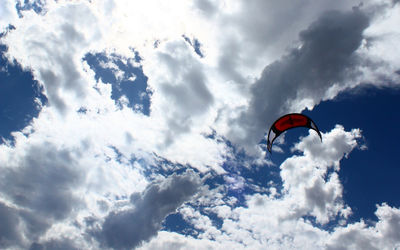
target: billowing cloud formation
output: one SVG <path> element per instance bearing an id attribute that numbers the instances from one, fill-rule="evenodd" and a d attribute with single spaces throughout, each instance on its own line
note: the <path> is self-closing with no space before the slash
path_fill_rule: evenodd
<path id="1" fill-rule="evenodd" d="M 75 203 L 74 199 L 71 195 L 70 190 L 74 185 L 81 182 L 79 173 L 75 167 L 73 160 L 68 151 L 60 151 L 54 150 L 54 146 L 48 145 L 48 148 L 36 147 L 30 148 L 23 160 L 18 166 L 7 166 L 3 171 L 0 184 L 3 192 L 16 204 L 23 207 L 28 207 L 48 218 L 61 219 L 71 211 L 72 207 Z"/>
<path id="2" fill-rule="evenodd" d="M 181 134 L 190 132 L 191 128 L 197 125 L 192 123 L 199 119 L 197 117 L 205 114 L 213 103 L 213 96 L 207 86 L 208 82 L 202 65 L 193 50 L 188 43 L 182 39 L 179 41 L 169 42 L 159 48 L 155 58 L 151 58 L 152 69 L 157 71 L 145 72 L 153 76 L 149 81 L 150 85 L 155 89 L 155 93 L 158 97 L 153 104 L 152 112 L 154 116 L 161 113 L 167 118 L 166 123 L 169 129 L 169 131 L 165 141 L 168 146 L 173 140 Z"/>
<path id="3" fill-rule="evenodd" d="M 245 133 L 240 134 L 235 131 L 233 137 L 252 145 L 258 142 L 265 131 L 266 124 L 272 124 L 274 118 L 288 112 L 298 112 L 306 108 L 311 108 L 325 98 L 329 97 L 327 92 L 331 89 L 336 88 L 341 89 L 335 85 L 343 86 L 357 74 L 356 68 L 360 63 L 360 59 L 355 53 L 361 44 L 363 37 L 363 32 L 369 25 L 368 17 L 357 8 L 350 12 L 344 13 L 336 11 L 326 12 L 307 29 L 300 33 L 301 47 L 293 50 L 282 58 L 266 67 L 261 76 L 251 88 L 252 96 L 248 110 L 244 111 L 239 119 L 240 126 L 245 128 Z"/>
<path id="4" fill-rule="evenodd" d="M 129 249 L 134 248 L 156 235 L 161 226 L 162 222 L 167 215 L 174 212 L 177 208 L 187 201 L 198 191 L 200 184 L 199 176 L 190 170 L 180 175 L 174 174 L 170 176 L 161 183 L 150 184 L 142 194 L 137 193 L 131 194 L 131 202 L 134 208 L 117 212 L 111 212 L 105 219 L 100 232 L 96 234 L 100 241 L 104 241 L 107 246 L 117 249 Z"/>
<path id="5" fill-rule="evenodd" d="M 363 221 L 339 229 L 332 234 L 332 237 L 326 247 L 330 250 L 337 249 L 359 248 L 368 249 L 394 249 L 399 246 L 399 241 L 400 237 L 399 233 L 400 217 L 400 210 L 389 206 L 386 203 L 381 205 L 378 205 L 375 214 L 379 220 L 373 227 L 369 226 Z"/>
<path id="6" fill-rule="evenodd" d="M 81 205 L 78 197 L 74 195 L 73 189 L 77 187 L 82 181 L 84 176 L 78 171 L 76 162 L 73 159 L 72 152 L 57 149 L 54 145 L 48 144 L 47 147 L 35 146 L 27 149 L 27 151 L 20 155 L 16 153 L 9 158 L 9 162 L 2 162 L 2 174 L 0 178 L 1 196 L 7 203 L 0 202 L 1 208 L 1 217 L 5 218 L 4 223 L 1 227 L 2 246 L 12 245 L 11 243 L 18 245 L 22 247 L 26 244 L 25 239 L 36 240 L 51 227 L 53 223 L 66 219 L 70 213 Z M 17 162 L 11 159 L 17 157 Z"/>
<path id="7" fill-rule="evenodd" d="M 81 101 L 88 93 L 90 85 L 88 85 L 83 75 L 83 70 L 81 66 L 81 60 L 84 55 L 84 49 L 93 43 L 101 36 L 95 16 L 85 4 L 67 4 L 57 7 L 49 8 L 48 12 L 44 16 L 35 14 L 33 11 L 29 12 L 23 12 L 25 22 L 17 22 L 15 25 L 15 32 L 11 32 L 6 38 L 11 40 L 14 45 L 9 47 L 9 54 L 13 57 L 27 69 L 32 69 L 34 77 L 43 85 L 50 105 L 55 107 L 59 111 L 64 113 L 71 109 L 75 109 L 80 108 L 75 106 L 77 100 Z M 66 107 L 71 104 L 73 107 Z M 47 24 L 52 23 L 50 27 Z"/>
<path id="8" fill-rule="evenodd" d="M 324 144 L 317 143 L 314 133 L 302 139 L 295 147 L 301 154 L 289 158 L 280 165 L 283 188 L 280 192 L 273 185 L 267 194 L 259 194 L 249 195 L 246 199 L 246 207 L 235 207 L 229 202 L 224 202 L 216 198 L 217 194 L 208 199 L 207 210 L 217 215 L 222 222 L 221 227 L 217 226 L 210 221 L 209 217 L 189 207 L 182 208 L 181 212 L 190 223 L 200 231 L 199 235 L 188 237 L 183 237 L 179 234 L 168 232 L 163 232 L 140 249 L 216 249 L 228 247 L 236 249 L 262 249 L 266 247 L 273 249 L 345 249 L 349 247 L 353 248 L 374 249 L 392 249 L 400 243 L 398 234 L 399 218 L 400 210 L 384 204 L 377 207 L 376 214 L 379 220 L 374 224 L 368 225 L 363 221 L 347 224 L 347 218 L 352 213 L 351 208 L 345 205 L 342 198 L 343 192 L 343 187 L 338 178 L 340 166 L 340 160 L 358 146 L 357 142 L 361 137 L 360 131 L 356 129 L 346 132 L 341 126 L 337 126 L 329 132 L 323 135 Z M 327 223 L 337 223 L 335 227 L 330 230 L 322 229 L 321 225 L 327 225 Z"/>
<path id="9" fill-rule="evenodd" d="M 255 249 L 272 248 L 340 249 L 349 245 L 355 248 L 390 249 L 399 245 L 399 209 L 382 203 L 377 207 L 375 224 L 348 222 L 352 210 L 343 200 L 343 187 L 339 177 L 340 161 L 358 146 L 362 131 L 338 125 L 325 134 L 321 145 L 313 135 L 302 138 L 293 147 L 293 152 L 273 172 L 265 157 L 265 150 L 257 145 L 273 119 L 285 112 L 311 109 L 323 100 L 334 98 L 340 92 L 364 83 L 377 85 L 398 86 L 400 79 L 400 56 L 390 48 L 400 41 L 397 25 L 399 18 L 399 1 L 369 0 L 361 7 L 357 1 L 324 1 L 304 0 L 297 3 L 287 0 L 276 2 L 260 0 L 250 1 L 173 0 L 133 1 L 129 0 L 69 1 L 27 1 L 23 11 L 20 1 L 6 0 L 0 16 L 0 29 L 4 32 L 10 23 L 14 27 L 2 35 L 1 42 L 7 49 L 6 58 L 28 70 L 43 89 L 48 101 L 25 129 L 12 133 L 13 139 L 0 145 L 0 248 L 63 249 L 142 248 L 146 249 L 209 248 Z M 126 95 L 118 82 L 131 79 L 127 84 L 135 84 L 132 68 L 140 69 L 142 93 L 149 93 L 146 115 L 128 104 L 142 105 L 141 94 Z M 172 212 L 182 229 L 169 227 L 167 218 Z M 253 181 L 261 168 L 271 181 Z M 88 62 L 88 54 L 104 65 L 97 66 Z M 200 171 L 209 188 L 201 188 Z M 43 11 L 32 10 L 29 6 L 38 5 Z M 118 93 L 118 101 L 113 100 L 113 91 Z M 196 168 L 182 173 L 182 169 Z M 111 74 L 110 78 L 97 76 Z"/>

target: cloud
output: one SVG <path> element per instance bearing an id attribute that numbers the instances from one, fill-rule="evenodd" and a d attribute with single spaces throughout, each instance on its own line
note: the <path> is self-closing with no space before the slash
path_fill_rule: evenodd
<path id="1" fill-rule="evenodd" d="M 209 84 L 202 65 L 190 45 L 181 38 L 180 40 L 168 42 L 160 47 L 156 54 L 156 58 L 151 61 L 158 66 L 151 66 L 152 71 L 146 71 L 147 74 L 152 76 L 149 79 L 149 84 L 155 89 L 155 93 L 158 97 L 157 101 L 153 99 L 152 110 L 158 116 L 160 111 L 167 120 L 166 122 L 170 131 L 170 135 L 166 139 L 168 145 L 172 140 L 181 134 L 190 132 L 193 123 L 197 116 L 205 114 L 213 103 L 214 99 L 207 86 Z"/>
<path id="2" fill-rule="evenodd" d="M 300 142 L 294 147 L 302 154 L 290 157 L 280 165 L 283 188 L 276 193 L 257 193 L 246 196 L 246 206 L 233 206 L 224 199 L 218 198 L 221 192 L 210 190 L 208 198 L 202 197 L 201 205 L 205 210 L 191 205 L 182 207 L 179 211 L 188 223 L 191 223 L 198 233 L 191 236 L 185 236 L 172 232 L 163 231 L 150 241 L 144 244 L 140 249 L 188 249 L 194 247 L 198 249 L 217 249 L 221 248 L 248 249 L 261 249 L 267 246 L 272 249 L 345 249 L 349 248 L 360 249 L 392 249 L 400 244 L 398 232 L 400 213 L 398 208 L 393 208 L 386 204 L 377 206 L 377 221 L 371 222 L 369 226 L 363 221 L 350 223 L 351 208 L 345 205 L 342 199 L 343 187 L 338 177 L 340 166 L 340 161 L 353 150 L 357 148 L 357 142 L 361 137 L 360 131 L 356 129 L 345 131 L 343 127 L 338 125 L 330 131 L 323 134 L 323 144 L 319 141 L 317 136 L 311 131 L 310 135 L 300 138 Z M 210 215 L 210 211 L 214 212 L 222 222 L 220 227 L 216 226 L 215 221 Z M 310 151 L 316 150 L 311 144 L 317 145 L 321 153 L 313 156 Z M 329 224 L 335 225 L 330 228 Z"/>
<path id="3" fill-rule="evenodd" d="M 2 170 L 3 174 L 1 177 L 1 187 L 3 192 L 16 204 L 23 207 L 27 207 L 48 218 L 62 219 L 70 212 L 77 202 L 71 193 L 71 189 L 81 181 L 79 172 L 74 167 L 75 163 L 73 161 L 70 152 L 54 150 L 55 146 L 49 145 L 47 148 L 35 147 L 30 148 L 21 162 L 16 166 L 11 165 Z"/>
<path id="4" fill-rule="evenodd" d="M 340 228 L 331 234 L 333 235 L 327 245 L 327 249 L 333 250 L 353 248 L 372 249 L 395 249 L 400 246 L 400 237 L 399 233 L 400 217 L 400 210 L 397 208 L 393 208 L 385 204 L 377 205 L 377 209 L 375 213 L 378 219 L 375 225 L 369 227 L 364 221 L 346 226 L 348 227 Z"/>
<path id="5" fill-rule="evenodd" d="M 194 2 L 195 6 L 199 9 L 207 16 L 211 16 L 211 17 L 215 14 L 217 10 L 217 6 L 212 2 L 214 1 L 206 0 L 195 0 Z"/>
<path id="6" fill-rule="evenodd" d="M 102 35 L 98 29 L 97 21 L 95 16 L 90 10 L 86 4 L 61 4 L 58 7 L 53 4 L 49 4 L 46 15 L 37 15 L 33 10 L 25 11 L 23 20 L 15 24 L 15 29 L 11 31 L 5 38 L 5 42 L 8 46 L 8 55 L 11 62 L 14 58 L 26 69 L 30 69 L 35 77 L 44 87 L 45 94 L 49 100 L 49 105 L 53 106 L 60 112 L 64 114 L 69 110 L 68 106 L 75 104 L 76 99 L 81 100 L 85 98 L 89 91 L 81 65 L 81 58 L 83 57 L 84 49 L 95 42 Z M 73 106 L 72 109 L 78 109 Z"/>
<path id="7" fill-rule="evenodd" d="M 67 126 L 63 120 L 48 118 L 58 114 L 52 109 L 44 108 L 40 115 L 48 119 L 40 118 L 24 130 L 24 134 L 20 132 L 14 133 L 15 139 L 15 145 L 0 145 L 0 166 L 1 170 L 0 181 L 0 202 L 4 208 L 1 213 L 9 218 L 4 224 L 14 221 L 14 231 L 12 226 L 3 235 L 2 244 L 10 247 L 15 246 L 27 248 L 31 245 L 39 249 L 54 246 L 65 246 L 69 242 L 77 248 L 86 248 L 92 244 L 87 243 L 82 234 L 86 228 L 86 218 L 92 216 L 101 217 L 117 204 L 121 198 L 132 192 L 139 192 L 143 190 L 147 182 L 142 173 L 144 165 L 149 163 L 137 153 L 135 161 L 131 159 L 129 153 L 125 154 L 125 150 L 120 146 L 121 152 L 109 145 L 109 141 L 102 139 L 101 135 L 110 136 L 98 126 L 92 131 L 98 138 L 86 134 L 86 138 L 76 137 L 72 135 L 80 135 L 87 130 L 82 127 L 83 123 L 68 122 Z M 79 119 L 78 112 L 74 119 Z M 57 144 L 62 140 L 62 145 Z M 122 138 L 125 138 L 122 131 Z"/>
<path id="8" fill-rule="evenodd" d="M 306 11 L 305 5 L 313 5 L 313 0 L 300 7 L 286 2 L 277 4 L 265 3 L 259 0 L 249 5 L 239 1 L 237 6 L 230 1 L 222 5 L 209 1 L 198 1 L 191 5 L 183 5 L 173 2 L 170 6 L 180 6 L 175 8 L 160 4 L 160 12 L 146 11 L 155 17 L 151 20 L 147 17 L 139 21 L 138 16 L 128 14 L 138 9 L 151 10 L 153 3 L 139 5 L 109 1 L 101 2 L 47 3 L 45 15 L 38 15 L 32 11 L 24 11 L 24 16 L 4 40 L 9 47 L 9 59 L 15 59 L 25 67 L 32 70 L 36 79 L 45 87 L 45 93 L 49 100 L 49 105 L 56 108 L 63 115 L 83 108 L 95 110 L 108 98 L 107 93 L 99 94 L 94 89 L 108 89 L 93 79 L 93 72 L 81 62 L 85 54 L 95 51 L 99 52 L 110 51 L 124 58 L 133 58 L 132 47 L 143 57 L 143 70 L 148 79 L 148 86 L 155 91 L 151 99 L 151 110 L 150 119 L 135 119 L 132 123 L 146 123 L 147 129 L 138 126 L 133 129 L 138 134 L 153 135 L 154 139 L 138 139 L 147 146 L 146 151 L 154 152 L 175 162 L 190 164 L 203 171 L 210 167 L 222 173 L 219 167 L 228 153 L 223 144 L 201 137 L 214 132 L 253 152 L 267 125 L 280 112 L 278 107 L 284 106 L 285 110 L 311 108 L 336 88 L 346 85 L 333 85 L 332 81 L 340 81 L 348 77 L 352 70 L 339 71 L 347 64 L 346 58 L 353 62 L 356 58 L 351 51 L 346 53 L 346 47 L 353 42 L 357 43 L 365 25 L 362 18 L 367 19 L 360 10 L 351 13 L 333 12 L 320 19 L 300 35 L 301 48 L 293 50 L 279 61 L 268 66 L 259 80 L 251 84 L 263 67 L 281 55 L 286 47 L 293 46 L 297 33 L 327 9 L 347 9 L 355 3 L 348 2 L 333 6 L 325 2 L 317 5 L 315 11 Z M 338 65 L 345 61 L 342 68 L 335 69 L 338 75 L 332 74 L 324 63 L 315 68 L 317 74 L 307 71 L 307 67 L 315 66 L 322 57 L 315 57 L 315 53 L 325 49 L 314 46 L 324 42 L 317 39 L 317 35 L 335 34 L 335 26 L 345 26 L 343 34 L 349 44 L 336 45 L 336 41 L 342 42 L 337 36 L 330 40 L 332 47 L 338 53 L 326 54 Z M 204 57 L 200 59 L 192 47 L 183 39 L 182 35 L 199 40 Z M 285 75 L 285 82 L 291 81 L 288 77 L 303 77 L 301 83 L 269 84 L 273 78 Z M 199 141 L 192 151 L 205 152 L 202 156 L 187 152 L 189 141 Z M 210 19 L 204 19 L 203 12 L 212 12 L 215 8 L 219 14 Z M 289 21 L 281 15 L 274 15 L 271 9 L 278 9 L 289 17 Z M 315 83 L 325 76 L 332 79 L 324 79 L 322 84 Z M 288 23 L 295 24 L 280 32 Z M 305 67 L 297 67 L 295 63 L 302 63 Z M 285 46 L 279 50 L 274 44 Z M 354 26 L 345 24 L 354 20 Z M 38 30 L 46 31 L 37 35 Z M 158 40 L 158 48 L 153 47 Z M 303 91 L 295 91 L 304 87 Z M 271 94 L 281 92 L 285 94 Z"/>
<path id="9" fill-rule="evenodd" d="M 151 56 L 143 61 L 143 71 L 148 77 L 148 83 L 153 92 L 151 99 L 151 111 L 150 116 L 151 122 L 158 125 L 159 140 L 153 149 L 160 155 L 174 162 L 178 162 L 182 164 L 190 164 L 201 171 L 205 171 L 211 167 L 214 171 L 223 172 L 220 166 L 223 161 L 224 155 L 228 153 L 225 144 L 207 137 L 212 131 L 211 127 L 214 120 L 216 100 L 214 86 L 208 77 L 209 67 L 205 65 L 200 57 L 193 48 L 182 36 L 160 44 Z M 199 143 L 192 144 L 193 140 Z"/>
<path id="10" fill-rule="evenodd" d="M 34 243 L 30 246 L 29 250 L 48 250 L 52 249 L 63 250 L 77 250 L 81 248 L 79 247 L 77 247 L 71 239 L 65 238 L 66 239 L 51 240 L 47 242 L 41 244 L 37 243 Z"/>
<path id="11" fill-rule="evenodd" d="M 161 231 L 156 238 L 153 239 L 148 243 L 138 248 L 142 250 L 147 249 L 163 249 L 167 250 L 186 249 L 199 249 L 203 250 L 210 249 L 218 249 L 224 247 L 218 242 L 206 239 L 198 239 L 190 237 L 186 237 L 181 234 L 171 232 Z M 237 247 L 234 249 L 238 249 L 236 244 L 235 246 L 229 245 L 229 247 Z"/>
<path id="12" fill-rule="evenodd" d="M 358 144 L 358 140 L 362 138 L 361 129 L 353 129 L 347 133 L 343 133 L 344 127 L 340 125 L 336 125 L 334 130 L 331 131 L 332 136 L 323 136 L 323 143 L 316 143 L 315 137 L 311 136 L 304 138 L 298 143 L 295 144 L 292 150 L 297 151 L 304 152 L 304 155 L 313 158 L 313 162 L 324 162 L 329 165 L 339 165 L 336 159 L 340 159 L 344 156 L 348 157 L 348 153 L 352 151 Z"/>
<path id="13" fill-rule="evenodd" d="M 144 241 L 146 241 L 155 236 L 161 227 L 161 223 L 167 215 L 173 212 L 180 206 L 187 201 L 199 190 L 200 184 L 200 180 L 198 176 L 195 172 L 189 170 L 180 175 L 174 174 L 170 176 L 162 182 L 150 184 L 142 194 L 134 193 L 131 197 L 131 201 L 134 208 L 116 212 L 112 212 L 106 217 L 104 222 L 100 231 L 95 234 L 99 240 L 103 242 L 108 246 L 117 249 L 129 249 L 137 247 Z"/>
<path id="14" fill-rule="evenodd" d="M 32 73 L 45 90 L 49 103 L 23 131 L 15 133 L 15 145 L 0 145 L 0 221 L 0 246 L 38 249 L 55 248 L 128 248 L 142 246 L 146 248 L 262 248 L 267 245 L 273 248 L 307 248 L 342 247 L 341 242 L 355 242 L 361 246 L 393 246 L 397 244 L 398 210 L 385 205 L 378 207 L 378 221 L 374 227 L 362 223 L 346 224 L 352 210 L 342 200 L 343 188 L 339 178 L 340 161 L 357 147 L 361 133 L 358 129 L 346 131 L 340 125 L 324 135 L 324 141 L 316 143 L 314 134 L 301 139 L 293 148 L 293 155 L 279 167 L 282 186 L 272 182 L 260 186 L 246 184 L 247 179 L 240 175 L 241 165 L 250 165 L 248 158 L 241 159 L 236 172 L 225 175 L 229 169 L 224 169 L 227 159 L 237 159 L 246 155 L 235 156 L 229 140 L 251 151 L 259 141 L 272 119 L 283 112 L 303 110 L 335 96 L 338 92 L 362 82 L 382 79 L 400 69 L 398 55 L 389 49 L 399 39 L 393 29 L 398 23 L 397 7 L 385 7 L 383 13 L 374 17 L 362 7 L 347 11 L 359 1 L 343 1 L 339 2 L 306 0 L 301 3 L 254 1 L 224 1 L 198 0 L 191 3 L 176 1 L 108 1 L 46 1 L 45 12 L 23 11 L 23 17 L 10 22 L 17 28 L 8 32 L 1 41 L 8 46 L 8 60 L 15 60 Z M 149 116 L 133 111 L 123 100 L 118 107 L 112 99 L 112 87 L 96 77 L 96 66 L 92 70 L 84 60 L 85 54 L 112 56 L 129 61 L 135 58 L 134 50 L 144 59 L 134 65 L 142 68 L 152 92 Z M 185 205 L 201 187 L 199 177 L 192 171 L 174 175 L 145 186 L 155 174 L 168 172 L 160 159 L 194 168 L 213 175 L 223 183 L 214 183 L 217 187 L 189 205 Z M 171 232 L 159 231 L 166 216 L 178 210 L 198 234 L 190 236 Z M 124 75 L 115 62 L 106 65 L 118 80 Z M 182 36 L 199 43 L 203 58 Z M 14 13 L 12 1 L 7 1 L 8 10 Z M 328 231 L 323 228 L 332 224 L 338 227 Z M 367 240 L 381 238 L 375 245 Z"/>
<path id="15" fill-rule="evenodd" d="M 74 189 L 78 188 L 84 178 L 84 173 L 78 171 L 76 162 L 73 159 L 73 155 L 77 152 L 70 152 L 66 150 L 60 149 L 50 143 L 45 147 L 36 146 L 26 147 L 26 152 L 14 151 L 13 155 L 9 155 L 10 160 L 2 163 L 2 174 L 0 177 L 1 196 L 7 203 L 1 205 L 1 212 L 2 216 L 6 215 L 8 219 L 4 220 L 4 225 L 9 226 L 8 233 L 2 232 L 3 244 L 12 244 L 22 246 L 32 240 L 38 239 L 44 233 L 55 223 L 66 219 L 74 210 L 78 210 L 82 205 L 82 201 L 74 194 Z M 7 225 L 12 222 L 14 225 Z"/>
<path id="16" fill-rule="evenodd" d="M 265 132 L 266 124 L 272 124 L 274 118 L 285 113 L 294 111 L 298 112 L 306 108 L 311 108 L 325 98 L 328 90 L 338 84 L 343 86 L 356 72 L 356 66 L 360 60 L 355 53 L 360 45 L 363 38 L 363 32 L 369 25 L 368 17 L 356 7 L 350 12 L 329 11 L 324 14 L 307 29 L 300 33 L 301 47 L 293 50 L 279 60 L 267 66 L 260 77 L 251 88 L 252 95 L 248 110 L 244 111 L 237 121 L 246 133 L 238 133 L 233 130 L 230 135 L 234 142 L 239 142 L 239 145 L 256 145 Z"/>
<path id="17" fill-rule="evenodd" d="M 2 2 L 2 7 L 0 10 L 0 33 L 1 33 L 10 25 L 8 24 L 13 24 L 18 18 L 18 14 L 16 9 L 15 6 L 16 4 L 14 0 L 6 0 Z"/>
<path id="18" fill-rule="evenodd" d="M 208 20 L 212 20 L 213 25 L 205 30 L 209 31 L 208 36 L 204 36 L 200 37 L 200 41 L 205 40 L 206 48 L 206 54 L 214 58 L 217 65 L 219 74 L 224 81 L 229 81 L 232 83 L 242 84 L 241 88 L 246 88 L 246 84 L 250 84 L 260 73 L 264 67 L 280 57 L 289 48 L 293 47 L 293 43 L 297 38 L 298 33 L 306 27 L 317 18 L 323 12 L 329 10 L 348 10 L 353 6 L 358 4 L 358 1 L 342 1 L 334 4 L 328 1 L 303 1 L 299 2 L 285 1 L 273 2 L 256 0 L 251 2 L 241 1 L 226 1 L 222 3 L 217 1 L 196 1 L 195 5 L 205 17 Z M 204 6 L 207 2 L 210 7 L 208 11 L 204 11 Z M 210 46 L 211 41 L 217 49 L 215 52 Z M 213 15 L 213 9 L 217 9 L 216 15 Z M 210 49 L 214 53 L 208 53 Z"/>
<path id="19" fill-rule="evenodd" d="M 203 171 L 211 167 L 221 172 L 220 166 L 225 150 L 224 145 L 204 137 L 211 132 L 210 125 L 214 119 L 212 106 L 215 101 L 205 69 L 194 50 L 182 37 L 184 29 L 177 34 L 174 27 L 178 27 L 171 11 L 165 11 L 153 20 L 161 25 L 160 19 L 165 19 L 165 23 L 173 23 L 165 29 L 168 40 L 163 39 L 158 49 L 153 48 L 154 39 L 144 36 L 151 30 L 151 38 L 155 30 L 150 29 L 154 24 L 147 17 L 135 23 L 130 21 L 133 15 L 124 12 L 132 6 L 136 12 L 137 6 L 130 4 L 125 6 L 108 1 L 103 3 L 73 2 L 63 2 L 57 3 L 50 1 L 45 6 L 46 12 L 40 15 L 31 10 L 23 12 L 23 18 L 16 24 L 16 28 L 5 37 L 4 42 L 8 47 L 8 57 L 10 61 L 17 60 L 24 68 L 32 71 L 34 77 L 44 88 L 44 93 L 48 99 L 48 106 L 58 112 L 67 125 L 74 119 L 72 114 L 78 110 L 86 110 L 86 115 L 93 114 L 94 117 L 98 111 L 114 116 L 114 110 L 124 108 L 123 112 L 130 118 L 123 118 L 125 124 L 132 124 L 125 128 L 125 134 L 132 136 L 141 151 L 155 153 L 172 161 L 191 165 Z M 101 81 L 97 81 L 94 73 L 82 59 L 87 53 L 113 55 L 128 60 L 136 58 L 132 47 L 145 59 L 142 63 L 144 73 L 149 76 L 149 88 L 156 91 L 151 98 L 151 113 L 148 119 L 135 114 L 129 114 L 126 99 L 122 98 L 118 108 L 108 101 L 114 94 Z M 123 39 L 125 32 L 113 34 L 123 27 L 116 27 L 110 20 L 121 21 L 118 25 L 128 24 L 129 38 Z M 187 143 L 195 140 L 199 142 L 190 151 Z M 145 31 L 141 36 L 131 35 L 144 27 Z M 153 4 L 142 4 L 141 8 L 152 8 Z M 114 7 L 106 11 L 110 4 Z M 169 34 L 176 34 L 172 39 Z M 115 35 L 115 40 L 108 40 Z M 114 125 L 120 121 L 113 120 Z M 194 153 L 197 149 L 201 154 Z M 150 42 L 152 47 L 146 47 Z M 123 16 L 128 19 L 120 20 Z M 133 42 L 126 45 L 126 41 Z M 73 117 L 67 118 L 67 114 Z"/>
<path id="20" fill-rule="evenodd" d="M 5 248 L 13 245 L 17 245 L 21 240 L 21 237 L 18 231 L 19 218 L 15 210 L 12 208 L 0 202 L 0 219 L 2 222 L 0 226 L 0 247 Z"/>

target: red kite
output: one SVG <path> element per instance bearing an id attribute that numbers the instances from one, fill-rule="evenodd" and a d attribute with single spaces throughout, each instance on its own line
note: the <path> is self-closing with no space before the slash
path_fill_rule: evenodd
<path id="1" fill-rule="evenodd" d="M 283 116 L 276 120 L 271 127 L 268 133 L 267 142 L 267 148 L 270 153 L 271 153 L 272 145 L 275 139 L 286 130 L 298 127 L 306 127 L 315 130 L 318 134 L 322 142 L 322 137 L 320 132 L 318 128 L 314 122 L 310 118 L 305 115 L 297 113 L 292 113 Z M 272 137 L 271 139 L 269 138 Z"/>

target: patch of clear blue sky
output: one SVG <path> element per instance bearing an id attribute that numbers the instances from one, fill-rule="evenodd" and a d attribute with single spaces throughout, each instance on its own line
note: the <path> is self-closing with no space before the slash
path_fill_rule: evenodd
<path id="1" fill-rule="evenodd" d="M 187 222 L 179 212 L 168 215 L 164 221 L 162 226 L 162 230 L 179 233 L 180 234 L 189 235 L 195 238 L 197 238 L 198 234 L 199 234 L 199 230 L 194 228 L 194 226 Z"/>
<path id="2" fill-rule="evenodd" d="M 31 72 L 23 71 L 21 67 L 15 62 L 11 65 L 4 56 L 4 54 L 7 50 L 6 46 L 0 44 L 0 137 L 8 140 L 12 140 L 11 132 L 20 130 L 27 126 L 34 117 L 37 117 L 40 111 L 40 106 L 35 101 L 36 97 L 43 105 L 47 104 L 47 99 L 43 94 L 43 90 L 33 78 Z"/>
<path id="3" fill-rule="evenodd" d="M 129 106 L 137 110 L 135 106 L 139 107 L 141 112 L 146 115 L 150 115 L 150 99 L 152 92 L 148 89 L 147 80 L 148 78 L 144 74 L 141 66 L 137 67 L 134 66 L 130 63 L 126 63 L 117 55 L 108 56 L 104 53 L 98 53 L 94 54 L 87 54 L 84 58 L 95 73 L 95 78 L 98 82 L 100 78 L 104 83 L 112 85 L 112 93 L 111 98 L 119 105 L 119 100 L 123 95 L 126 96 L 129 101 Z M 119 71 L 123 72 L 123 79 L 119 81 L 116 76 L 115 69 L 104 67 L 104 64 L 110 63 L 110 62 L 117 66 Z M 136 51 L 134 60 L 138 63 L 142 60 Z M 134 80 L 128 79 L 132 76 L 134 76 Z"/>

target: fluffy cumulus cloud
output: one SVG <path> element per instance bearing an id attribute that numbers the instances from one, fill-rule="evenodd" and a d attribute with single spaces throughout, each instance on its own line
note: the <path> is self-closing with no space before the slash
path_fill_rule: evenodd
<path id="1" fill-rule="evenodd" d="M 138 193 L 132 194 L 130 199 L 134 207 L 129 209 L 123 210 L 119 212 L 111 212 L 105 219 L 100 232 L 97 232 L 97 236 L 108 246 L 119 249 L 121 248 L 128 249 L 137 247 L 142 241 L 146 241 L 156 234 L 161 227 L 161 224 L 167 215 L 173 212 L 185 202 L 189 200 L 193 195 L 197 193 L 200 185 L 200 178 L 192 171 L 188 171 L 181 175 L 174 174 L 169 177 L 159 184 L 150 184 L 142 194 Z"/>
<path id="2" fill-rule="evenodd" d="M 274 166 L 267 157 L 262 141 L 267 126 L 278 116 L 287 112 L 301 112 L 356 86 L 367 85 L 397 87 L 400 82 L 400 57 L 390 49 L 400 41 L 398 28 L 400 6 L 398 1 L 370 0 L 361 4 L 357 1 L 271 1 L 213 0 L 133 1 L 129 0 L 73 1 L 35 1 L 5 0 L 0 9 L 1 56 L 32 75 L 32 85 L 43 91 L 48 103 L 36 103 L 40 111 L 23 130 L 11 132 L 11 139 L 0 144 L 0 248 L 21 249 L 219 249 L 229 247 L 236 249 L 263 249 L 267 246 L 273 249 L 343 249 L 347 247 L 367 249 L 392 249 L 400 245 L 400 210 L 384 203 L 377 205 L 375 222 L 349 222 L 352 210 L 343 199 L 343 186 L 339 177 L 341 160 L 360 148 L 361 130 L 332 124 L 331 131 L 323 131 L 323 143 L 317 142 L 314 134 L 303 137 L 293 146 L 291 155 L 278 166 Z M 259 182 L 247 172 L 266 170 L 273 180 Z M 0 71 L 8 71 L 1 64 Z"/>
<path id="3" fill-rule="evenodd" d="M 51 7 L 44 16 L 38 15 L 33 11 L 23 12 L 23 19 L 14 24 L 16 32 L 12 32 L 4 38 L 10 42 L 15 43 L 14 46 L 8 46 L 9 54 L 26 68 L 31 69 L 34 77 L 44 85 L 46 95 L 52 105 L 61 112 L 66 112 L 77 107 L 66 107 L 69 105 L 73 105 L 85 98 L 88 93 L 90 85 L 85 83 L 81 61 L 84 54 L 92 43 L 101 36 L 100 30 L 97 28 L 99 24 L 89 7 L 85 4 L 77 3 Z"/>
<path id="4" fill-rule="evenodd" d="M 343 228 L 341 228 L 333 233 L 331 238 L 328 242 L 327 249 L 340 249 L 353 248 L 376 249 L 396 249 L 399 245 L 399 236 L 398 231 L 400 222 L 399 218 L 400 210 L 398 209 L 392 208 L 386 204 L 377 205 L 376 215 L 379 221 L 373 227 L 367 226 L 365 222 L 361 221 L 360 223 L 353 224 Z"/>
<path id="5" fill-rule="evenodd" d="M 200 231 L 198 235 L 187 237 L 171 232 L 163 232 L 141 248 L 144 249 L 189 249 L 194 247 L 200 249 L 216 249 L 227 247 L 238 249 L 263 249 L 267 246 L 272 249 L 345 249 L 349 248 L 380 249 L 391 249 L 400 244 L 396 229 L 399 225 L 399 209 L 383 204 L 378 206 L 376 213 L 379 220 L 372 225 L 362 221 L 354 223 L 347 223 L 347 218 L 352 212 L 350 207 L 346 206 L 343 200 L 343 187 L 339 180 L 340 160 L 357 147 L 361 135 L 359 130 L 345 131 L 343 127 L 337 126 L 328 133 L 323 134 L 324 144 L 310 143 L 316 137 L 311 134 L 304 138 L 295 147 L 301 154 L 286 159 L 280 166 L 283 189 L 277 192 L 275 187 L 271 186 L 269 191 L 264 194 L 254 194 L 246 197 L 246 206 L 235 206 L 229 201 L 222 201 L 209 197 L 201 203 L 207 204 L 208 210 L 213 212 L 221 221 L 220 225 L 213 224 L 205 214 L 196 212 L 194 207 L 199 204 L 194 203 L 180 209 L 186 219 Z M 331 230 L 323 229 L 323 225 L 334 222 L 338 225 Z M 317 145 L 320 154 L 315 155 L 311 152 L 318 150 L 313 145 Z"/>

